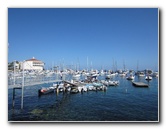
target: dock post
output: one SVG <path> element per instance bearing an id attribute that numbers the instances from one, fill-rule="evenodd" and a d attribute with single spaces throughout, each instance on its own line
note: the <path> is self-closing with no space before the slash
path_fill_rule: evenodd
<path id="1" fill-rule="evenodd" d="M 13 94 L 12 105 L 14 109 L 15 101 L 15 88 L 13 88 Z"/>
<path id="2" fill-rule="evenodd" d="M 14 81 L 13 79 L 14 82 L 13 82 L 15 86 L 15 65 L 16 61 L 14 61 L 14 79 L 13 77 Z"/>
<path id="3" fill-rule="evenodd" d="M 67 92 L 66 91 L 66 88 L 64 86 L 63 88 L 63 93 Z"/>
<path id="4" fill-rule="evenodd" d="M 24 60 L 23 62 L 23 66 L 22 64 L 23 69 L 22 73 L 23 72 L 22 85 L 22 89 L 21 102 L 21 109 L 23 109 L 23 98 L 24 92 L 23 94 L 24 90 Z"/>
<path id="5" fill-rule="evenodd" d="M 15 92 L 16 89 L 21 89 L 21 87 L 15 87 L 14 89 L 13 87 L 13 92 L 12 105 L 14 109 L 15 103 L 15 95 L 16 97 Z"/>
<path id="6" fill-rule="evenodd" d="M 59 92 L 59 87 L 58 89 L 59 85 L 57 85 L 56 93 L 58 94 Z"/>

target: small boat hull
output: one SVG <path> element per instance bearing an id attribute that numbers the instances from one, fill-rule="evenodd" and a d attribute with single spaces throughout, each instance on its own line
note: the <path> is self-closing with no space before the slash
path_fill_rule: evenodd
<path id="1" fill-rule="evenodd" d="M 141 82 L 132 82 L 133 86 L 138 87 L 149 87 L 149 85 L 145 83 Z"/>
<path id="2" fill-rule="evenodd" d="M 44 95 L 51 93 L 54 93 L 55 91 L 55 89 L 53 88 L 43 88 L 38 90 L 38 94 L 39 96 Z"/>
<path id="3" fill-rule="evenodd" d="M 71 89 L 70 93 L 75 94 L 79 92 L 79 90 L 74 88 L 75 89 Z"/>

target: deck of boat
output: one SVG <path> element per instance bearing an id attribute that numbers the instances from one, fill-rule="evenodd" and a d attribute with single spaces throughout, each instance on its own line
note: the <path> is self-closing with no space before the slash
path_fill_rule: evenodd
<path id="1" fill-rule="evenodd" d="M 148 84 L 141 82 L 132 82 L 133 85 L 139 87 L 148 87 Z"/>

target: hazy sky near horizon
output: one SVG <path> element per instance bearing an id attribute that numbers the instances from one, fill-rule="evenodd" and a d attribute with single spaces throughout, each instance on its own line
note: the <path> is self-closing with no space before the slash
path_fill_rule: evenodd
<path id="1" fill-rule="evenodd" d="M 8 50 L 8 63 L 15 60 L 22 61 L 34 57 L 45 62 L 47 68 L 64 63 L 67 66 L 79 64 L 81 68 L 87 68 L 87 57 L 88 59 L 88 67 L 108 69 L 113 69 L 113 64 L 117 64 L 117 69 L 123 69 L 124 63 L 128 69 L 136 69 L 138 63 L 139 69 L 157 69 L 158 65 L 158 8 L 8 8 L 8 41 L 9 45 Z"/>

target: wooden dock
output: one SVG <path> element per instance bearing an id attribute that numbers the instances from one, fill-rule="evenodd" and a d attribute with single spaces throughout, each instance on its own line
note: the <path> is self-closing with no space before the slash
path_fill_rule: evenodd
<path id="1" fill-rule="evenodd" d="M 25 83 L 24 86 L 31 86 L 38 85 L 46 83 L 52 83 L 61 82 L 63 80 L 51 80 L 49 81 L 41 81 L 29 83 Z M 17 87 L 15 88 L 20 87 L 22 86 L 21 82 L 20 84 L 12 85 L 8 85 L 8 89 L 14 88 Z"/>
<path id="2" fill-rule="evenodd" d="M 133 85 L 137 87 L 148 87 L 149 85 L 145 83 L 141 82 L 132 82 Z"/>
<path id="3" fill-rule="evenodd" d="M 78 87 L 78 85 L 70 82 L 68 81 L 63 80 L 65 81 L 62 82 L 69 84 L 73 86 Z"/>

